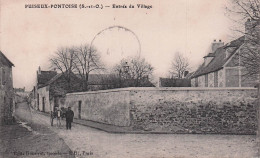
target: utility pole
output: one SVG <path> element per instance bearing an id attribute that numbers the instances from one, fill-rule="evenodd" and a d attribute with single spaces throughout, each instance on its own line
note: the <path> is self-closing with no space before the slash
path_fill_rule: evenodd
<path id="1" fill-rule="evenodd" d="M 257 138 L 258 153 L 258 157 L 260 157 L 260 67 L 259 65 L 258 76 L 258 86 L 257 84 L 258 91 L 258 95 L 257 99 L 258 97 L 257 104 L 257 113 L 258 115 L 257 114 L 258 119 L 257 117 L 258 123 Z M 256 27 L 258 28 L 256 28 L 257 32 L 257 47 L 258 55 L 260 55 L 260 20 L 258 20 L 258 23 Z M 258 62 L 260 63 L 260 58 Z"/>

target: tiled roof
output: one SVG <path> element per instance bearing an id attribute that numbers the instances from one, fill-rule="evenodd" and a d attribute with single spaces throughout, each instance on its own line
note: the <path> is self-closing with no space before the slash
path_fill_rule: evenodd
<path id="1" fill-rule="evenodd" d="M 114 74 L 89 74 L 88 79 L 88 84 L 91 85 L 108 85 L 113 84 L 117 81 L 115 80 L 119 80 L 119 79 L 118 75 Z"/>
<path id="2" fill-rule="evenodd" d="M 189 73 L 184 77 L 187 79 L 189 79 L 193 77 L 193 75 L 195 72 L 194 71 Z"/>
<path id="3" fill-rule="evenodd" d="M 190 79 L 185 79 L 169 78 L 159 78 L 160 86 L 163 87 L 189 87 L 191 86 L 191 82 Z"/>
<path id="4" fill-rule="evenodd" d="M 48 85 L 52 83 L 56 80 L 61 76 L 62 76 L 62 73 L 59 73 L 57 74 L 47 82 L 46 81 L 45 85 Z"/>
<path id="5" fill-rule="evenodd" d="M 223 46 L 217 49 L 215 52 L 211 53 L 210 52 L 210 56 L 214 56 L 214 57 L 210 63 L 206 66 L 205 67 L 203 63 L 198 69 L 193 75 L 192 78 L 196 77 L 209 73 L 214 72 L 223 68 L 223 66 L 228 60 L 236 51 L 244 42 L 245 38 L 244 36 L 243 36 L 239 38 L 230 42 Z M 226 53 L 227 48 L 231 48 L 230 47 L 234 48 L 230 54 L 228 58 L 226 58 Z"/>
<path id="6" fill-rule="evenodd" d="M 8 64 L 11 68 L 11 66 L 15 66 L 14 65 L 0 50 L 0 61 L 4 64 Z"/>
<path id="7" fill-rule="evenodd" d="M 41 71 L 41 73 L 39 74 L 37 74 L 38 84 L 38 86 L 40 86 L 44 85 L 49 81 L 55 76 L 57 75 L 57 72 L 55 71 Z"/>

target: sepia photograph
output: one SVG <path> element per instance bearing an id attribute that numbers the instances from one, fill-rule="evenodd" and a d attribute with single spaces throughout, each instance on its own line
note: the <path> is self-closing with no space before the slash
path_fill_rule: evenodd
<path id="1" fill-rule="evenodd" d="M 0 0 L 0 158 L 131 158 L 260 158 L 260 0 L 109 0 Z"/>

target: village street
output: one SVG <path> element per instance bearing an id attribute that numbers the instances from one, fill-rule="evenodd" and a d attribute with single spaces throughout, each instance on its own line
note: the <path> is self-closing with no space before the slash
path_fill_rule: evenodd
<path id="1" fill-rule="evenodd" d="M 100 157 L 120 157 L 125 158 L 129 157 L 152 158 L 167 157 L 172 158 L 205 157 L 228 158 L 232 157 L 237 158 L 253 158 L 257 155 L 255 136 L 251 135 L 214 135 L 168 134 L 114 134 L 108 133 L 95 129 L 81 125 L 73 124 L 71 131 L 65 129 L 64 120 L 62 123 L 62 127 L 58 128 L 57 126 L 50 127 L 50 118 L 35 111 L 30 109 L 26 103 L 17 104 L 16 116 L 25 121 L 35 124 L 40 124 L 46 126 L 58 135 L 68 145 L 71 150 L 75 152 L 75 157 L 91 157 L 95 158 Z M 54 123 L 56 126 L 56 121 Z"/>

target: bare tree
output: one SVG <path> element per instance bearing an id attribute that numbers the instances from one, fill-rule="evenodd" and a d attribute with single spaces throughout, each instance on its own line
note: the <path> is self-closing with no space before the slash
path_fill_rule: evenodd
<path id="1" fill-rule="evenodd" d="M 66 47 L 61 47 L 56 51 L 54 56 L 50 59 L 51 65 L 52 67 L 56 68 L 63 74 L 65 78 L 68 83 L 68 86 L 70 90 L 71 88 L 71 76 L 73 72 L 74 68 L 74 62 L 76 58 L 75 57 L 75 53 L 74 49 Z"/>
<path id="2" fill-rule="evenodd" d="M 181 54 L 182 53 L 176 52 L 173 61 L 172 59 L 171 67 L 169 72 L 172 78 L 183 78 L 185 73 L 185 71 L 187 71 L 189 67 L 189 63 L 188 59 Z"/>
<path id="3" fill-rule="evenodd" d="M 101 70 L 104 69 L 104 65 L 102 64 L 100 60 L 100 56 L 97 51 L 97 49 L 92 46 L 90 46 L 87 44 L 76 47 L 74 47 L 75 53 L 75 60 L 73 61 L 75 69 L 75 72 L 78 73 L 81 78 L 83 87 L 83 90 L 87 90 L 88 88 L 88 78 L 90 73 L 97 70 Z"/>
<path id="4" fill-rule="evenodd" d="M 227 14 L 230 18 L 230 19 L 234 21 L 235 25 L 233 29 L 234 32 L 237 32 L 242 34 L 245 35 L 245 39 L 244 52 L 240 54 L 241 60 L 240 65 L 246 68 L 246 76 L 256 76 L 260 74 L 260 54 L 259 50 L 260 44 L 259 29 L 260 29 L 259 25 L 260 21 L 260 1 L 258 0 L 230 0 L 230 4 L 227 8 Z"/>
<path id="5" fill-rule="evenodd" d="M 258 76 L 258 80 L 260 77 L 260 23 L 260 1 L 258 0 L 231 0 L 230 6 L 227 7 L 228 14 L 234 22 L 243 26 L 244 28 L 244 23 L 245 25 L 245 30 L 241 29 L 242 27 L 237 27 L 239 28 L 234 30 L 236 31 L 245 34 L 245 44 L 243 53 L 240 53 L 241 61 L 241 66 L 244 66 L 246 70 L 246 76 Z M 257 130 L 258 138 L 258 156 L 260 156 L 260 84 L 258 84 L 258 132 Z"/>
<path id="6" fill-rule="evenodd" d="M 122 78 L 124 83 L 122 84 L 126 84 L 125 82 L 127 82 L 127 84 L 126 86 L 142 87 L 143 86 L 151 86 L 149 84 L 151 80 L 153 71 L 155 69 L 147 62 L 146 62 L 144 58 L 136 57 L 130 57 L 127 59 L 122 59 L 119 64 L 118 64 L 114 67 L 114 71 L 119 74 L 120 78 Z"/>

